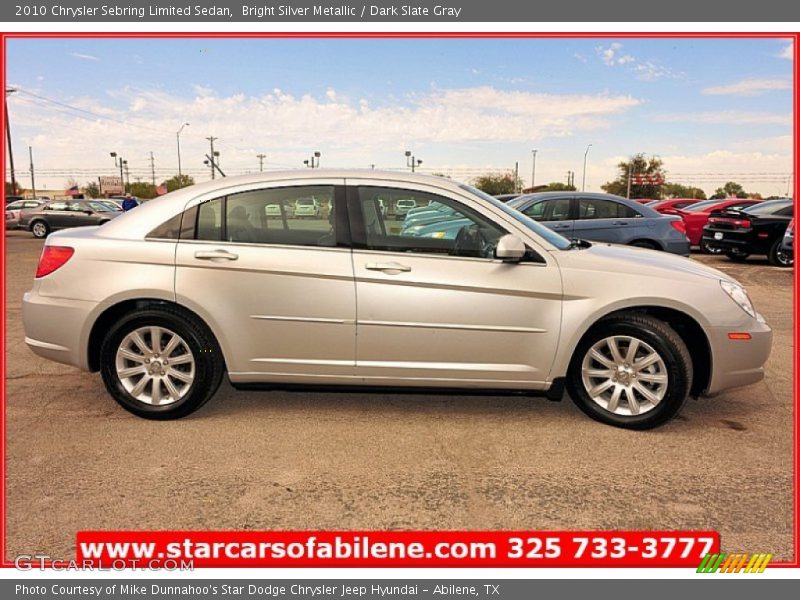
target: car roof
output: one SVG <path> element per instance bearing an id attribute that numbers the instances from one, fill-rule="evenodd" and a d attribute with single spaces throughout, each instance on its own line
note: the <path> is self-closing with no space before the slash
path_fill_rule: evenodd
<path id="1" fill-rule="evenodd" d="M 640 212 L 647 217 L 664 217 L 652 208 L 634 200 L 610 194 L 591 192 L 569 191 L 556 191 L 554 192 L 540 192 L 523 195 L 513 200 L 513 208 L 526 207 L 535 202 L 550 199 L 555 199 L 569 197 L 577 197 L 589 199 L 595 199 L 612 201 L 620 203 Z"/>
<path id="2" fill-rule="evenodd" d="M 400 171 L 387 171 L 368 169 L 345 169 L 301 168 L 291 170 L 260 172 L 244 175 L 224 177 L 182 188 L 146 202 L 134 211 L 130 211 L 107 225 L 97 235 L 130 239 L 145 235 L 156 226 L 182 211 L 188 202 L 200 196 L 206 196 L 219 192 L 221 197 L 230 189 L 253 185 L 285 182 L 293 184 L 302 183 L 304 179 L 311 181 L 348 179 L 367 180 L 374 180 L 377 187 L 383 182 L 417 184 L 437 187 L 456 192 L 464 193 L 460 182 L 445 177 Z"/>

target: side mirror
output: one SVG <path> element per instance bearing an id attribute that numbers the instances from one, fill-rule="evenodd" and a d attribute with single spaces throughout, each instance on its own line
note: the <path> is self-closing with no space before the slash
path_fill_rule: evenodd
<path id="1" fill-rule="evenodd" d="M 507 262 L 520 262 L 525 255 L 527 250 L 523 241 L 515 235 L 508 234 L 501 237 L 498 241 L 495 251 L 495 258 Z"/>

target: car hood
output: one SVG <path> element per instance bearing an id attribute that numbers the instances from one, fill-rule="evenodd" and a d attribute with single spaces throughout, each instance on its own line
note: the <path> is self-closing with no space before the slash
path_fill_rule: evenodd
<path id="1" fill-rule="evenodd" d="M 621 245 L 593 242 L 591 248 L 557 251 L 559 264 L 572 267 L 614 273 L 640 274 L 644 273 L 651 276 L 657 275 L 678 280 L 693 279 L 698 277 L 716 280 L 737 281 L 724 273 L 688 258 L 665 252 Z"/>

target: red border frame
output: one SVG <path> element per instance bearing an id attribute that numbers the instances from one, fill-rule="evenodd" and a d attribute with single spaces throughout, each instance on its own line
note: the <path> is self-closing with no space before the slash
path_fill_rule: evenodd
<path id="1" fill-rule="evenodd" d="M 580 32 L 576 33 L 562 32 L 140 32 L 0 32 L 0 76 L 5 90 L 6 80 L 6 40 L 11 38 L 243 38 L 304 39 L 308 38 L 387 39 L 455 39 L 594 38 L 598 39 L 615 38 L 767 38 L 792 40 L 794 53 L 793 86 L 794 103 L 793 120 L 794 146 L 793 166 L 794 170 L 793 188 L 795 200 L 799 189 L 797 175 L 800 170 L 800 124 L 797 116 L 800 105 L 800 65 L 798 59 L 799 32 L 748 32 L 740 33 L 718 32 Z M 793 510 L 793 562 L 771 562 L 774 567 L 800 568 L 798 545 L 800 531 L 798 524 L 798 508 L 800 497 L 797 478 L 800 471 L 800 454 L 798 450 L 798 428 L 800 424 L 799 387 L 797 375 L 800 362 L 798 355 L 798 273 L 795 267 L 793 278 L 794 289 L 793 332 L 794 351 L 793 412 L 793 477 L 794 487 Z M 3 483 L 0 499 L 0 568 L 15 568 L 6 559 L 7 512 L 6 507 L 6 354 L 3 350 L 0 360 L 2 366 L 0 428 L 2 445 L 0 449 L 0 477 Z M 0 238 L 0 252 L 3 262 L 0 280 L 2 287 L 2 344 L 5 349 L 6 331 L 6 244 L 4 233 Z M 6 144 L 3 139 L 0 155 L 4 177 Z M 0 114 L 0 130 L 5 131 L 5 115 L 3 110 Z M 655 564 L 650 568 L 660 568 Z"/>

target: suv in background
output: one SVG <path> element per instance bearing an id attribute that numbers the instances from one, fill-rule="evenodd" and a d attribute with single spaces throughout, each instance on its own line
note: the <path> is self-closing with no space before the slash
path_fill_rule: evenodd
<path id="1" fill-rule="evenodd" d="M 295 205 L 294 216 L 298 218 L 307 217 L 320 217 L 320 206 L 318 202 L 315 198 L 302 198 L 295 201 Z"/>

